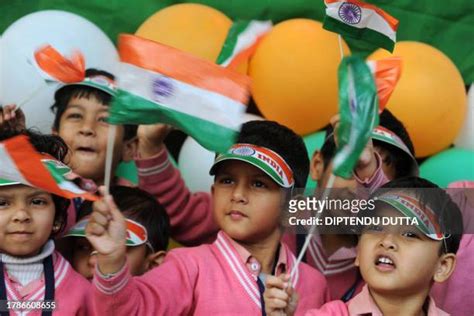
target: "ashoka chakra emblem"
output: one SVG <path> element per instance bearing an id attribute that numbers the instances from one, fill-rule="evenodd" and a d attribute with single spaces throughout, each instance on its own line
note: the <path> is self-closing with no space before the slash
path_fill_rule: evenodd
<path id="1" fill-rule="evenodd" d="M 343 3 L 340 7 L 338 13 L 339 17 L 346 23 L 351 24 L 357 24 L 361 21 L 362 13 L 361 9 L 358 5 L 351 3 Z"/>
<path id="2" fill-rule="evenodd" d="M 162 100 L 166 98 L 171 96 L 173 94 L 174 90 L 173 84 L 171 79 L 165 76 L 162 76 L 155 78 L 152 83 L 152 89 L 154 97 L 158 100 Z"/>
<path id="3" fill-rule="evenodd" d="M 232 150 L 231 153 L 234 154 L 242 156 L 253 156 L 251 155 L 255 154 L 255 150 L 253 148 L 246 146 L 242 146 L 244 147 L 239 147 Z"/>

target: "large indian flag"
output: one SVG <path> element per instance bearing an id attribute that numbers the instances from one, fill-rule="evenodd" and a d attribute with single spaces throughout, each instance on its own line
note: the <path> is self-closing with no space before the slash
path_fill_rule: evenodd
<path id="1" fill-rule="evenodd" d="M 68 167 L 62 163 L 47 155 L 38 153 L 31 144 L 26 136 L 23 135 L 12 138 L 0 143 L 0 187 L 18 184 L 22 184 L 42 189 L 48 192 L 70 199 L 78 197 L 90 200 L 98 200 L 97 196 L 89 193 L 79 188 L 72 182 L 65 179 L 64 175 L 71 171 Z"/>
<path id="2" fill-rule="evenodd" d="M 111 107 L 109 121 L 114 124 L 144 124 L 165 123 L 175 126 L 194 138 L 204 147 L 212 151 L 225 152 L 234 142 L 239 131 L 249 95 L 250 81 L 248 77 L 168 46 L 132 35 L 120 35 L 119 40 L 119 50 L 121 61 L 120 69 L 118 73 L 118 92 Z"/>
<path id="3" fill-rule="evenodd" d="M 398 20 L 391 16 L 381 9 L 373 5 L 357 0 L 325 0 L 326 10 L 326 15 L 324 21 L 323 27 L 328 30 L 344 35 L 364 40 L 393 52 L 394 45 L 396 41 L 396 33 L 398 26 Z"/>

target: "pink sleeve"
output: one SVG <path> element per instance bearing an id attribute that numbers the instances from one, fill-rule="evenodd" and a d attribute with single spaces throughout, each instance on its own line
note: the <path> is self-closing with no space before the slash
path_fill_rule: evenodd
<path id="1" fill-rule="evenodd" d="M 358 184 L 362 185 L 363 186 L 368 189 L 371 193 L 389 181 L 382 168 L 382 160 L 380 156 L 377 152 L 374 152 L 377 162 L 377 168 L 373 175 L 369 178 L 365 179 L 361 179 L 354 173 L 354 177 Z"/>
<path id="2" fill-rule="evenodd" d="M 93 282 L 93 301 L 94 311 L 96 315 L 112 315 L 116 316 L 141 315 L 187 315 L 192 313 L 192 307 L 195 282 L 198 272 L 197 267 L 189 260 L 186 265 L 172 250 L 167 256 L 163 264 L 158 267 L 151 270 L 141 277 L 132 277 L 129 271 L 128 264 L 120 271 L 111 278 L 106 278 L 96 269 Z"/>
<path id="3" fill-rule="evenodd" d="M 139 183 L 140 188 L 154 195 L 157 199 L 165 208 L 170 218 L 171 228 L 171 236 L 179 242 L 187 246 L 191 246 L 213 242 L 219 229 L 213 219 L 211 199 L 211 195 L 207 192 L 191 193 L 185 184 L 178 171 L 170 162 L 167 151 L 164 149 L 155 156 L 147 159 L 139 159 L 135 161 L 138 169 Z"/>
<path id="4" fill-rule="evenodd" d="M 308 310 L 305 314 L 305 316 L 350 316 L 348 309 L 345 303 L 341 301 L 333 301 L 323 305 L 321 308 L 317 309 Z"/>

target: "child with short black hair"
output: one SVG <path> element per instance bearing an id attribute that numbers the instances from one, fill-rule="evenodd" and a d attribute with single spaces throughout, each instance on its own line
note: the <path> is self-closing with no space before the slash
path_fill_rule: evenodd
<path id="1" fill-rule="evenodd" d="M 130 265 L 130 271 L 132 275 L 141 275 L 152 268 L 161 264 L 164 259 L 168 245 L 169 239 L 169 218 L 164 209 L 156 200 L 153 196 L 137 188 L 122 186 L 113 186 L 110 191 L 118 207 L 122 211 L 127 223 L 127 259 Z M 71 228 L 64 237 L 75 237 L 73 238 L 65 238 L 62 240 L 64 251 L 68 253 L 73 268 L 86 278 L 91 280 L 93 276 L 95 268 L 97 251 L 95 251 L 90 243 L 85 237 L 85 229 L 92 211 L 92 202 L 87 201 L 82 204 L 78 216 L 78 223 Z"/>
<path id="2" fill-rule="evenodd" d="M 85 75 L 85 79 L 81 82 L 67 84 L 57 90 L 54 97 L 56 102 L 50 108 L 55 114 L 52 131 L 64 139 L 70 150 L 70 154 L 68 158 L 68 163 L 75 173 L 86 179 L 93 180 L 96 185 L 103 185 L 105 176 L 105 164 L 107 141 L 107 133 L 109 126 L 107 122 L 108 112 L 108 107 L 115 93 L 115 87 L 114 76 L 107 72 L 95 69 L 87 69 Z M 114 145 L 113 171 L 120 161 L 131 161 L 134 157 L 136 146 L 136 137 L 137 125 L 118 125 Z M 89 186 L 95 187 L 90 181 Z M 92 192 L 91 188 L 86 188 Z"/>
<path id="3" fill-rule="evenodd" d="M 51 314 L 50 310 L 54 310 L 55 314 L 72 315 L 88 315 L 91 311 L 89 302 L 90 286 L 88 282 L 72 269 L 68 262 L 55 249 L 54 238 L 60 233 L 66 223 L 69 200 L 41 189 L 21 184 L 15 181 L 0 178 L 0 250 L 1 254 L 0 267 L 0 301 L 14 303 L 4 305 L 17 311 L 16 303 L 35 315 L 46 315 Z M 53 161 L 56 166 L 67 167 L 60 162 L 67 153 L 67 147 L 59 137 L 55 136 L 38 134 L 32 131 L 25 130 L 20 133 L 14 132 L 6 132 L 0 133 L 0 141 L 7 140 L 11 137 L 19 135 L 24 135 L 28 136 L 32 145 L 49 161 Z M 43 159 L 37 162 L 42 163 Z M 74 291 L 69 290 L 74 287 Z"/>
<path id="4" fill-rule="evenodd" d="M 448 315 L 437 307 L 429 295 L 432 285 L 436 282 L 443 282 L 449 278 L 454 269 L 463 228 L 462 217 L 459 209 L 446 192 L 427 180 L 415 177 L 409 177 L 391 181 L 373 195 L 376 207 L 374 211 L 361 212 L 359 216 L 398 218 L 407 219 L 398 225 L 372 224 L 363 228 L 359 239 L 356 262 L 366 283 L 362 291 L 347 303 L 340 301 L 330 302 L 318 310 L 307 311 L 308 315 Z M 288 314 L 292 315 L 294 304 L 290 306 L 290 296 L 283 285 L 284 277 L 268 279 L 271 285 L 265 295 L 267 310 L 269 314 L 282 309 Z"/>
<path id="5" fill-rule="evenodd" d="M 97 267 L 94 277 L 94 304 L 99 314 L 131 315 L 136 314 L 190 314 L 201 315 L 238 313 L 247 315 L 264 314 L 263 294 L 265 277 L 270 274 L 277 275 L 291 270 L 297 260 L 286 245 L 280 242 L 281 235 L 280 218 L 282 209 L 289 198 L 296 183 L 300 185 L 306 182 L 308 166 L 307 153 L 302 139 L 291 130 L 274 122 L 262 121 L 245 123 L 238 143 L 231 147 L 228 152 L 218 155 L 210 172 L 215 176 L 212 192 L 215 221 L 221 228 L 214 243 L 197 247 L 171 250 L 163 264 L 139 278 L 131 278 L 125 255 L 123 217 L 109 196 L 96 203 L 87 230 L 87 237 L 97 250 Z M 301 306 L 320 305 L 328 298 L 326 283 L 320 273 L 305 264 L 300 264 L 292 283 L 301 298 Z"/>

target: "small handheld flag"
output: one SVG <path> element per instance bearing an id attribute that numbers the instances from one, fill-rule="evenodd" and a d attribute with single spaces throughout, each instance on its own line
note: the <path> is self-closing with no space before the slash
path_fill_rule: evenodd
<path id="1" fill-rule="evenodd" d="M 372 131 L 378 124 L 378 99 L 376 96 L 376 89 L 373 77 L 367 64 L 359 57 L 351 56 L 344 58 L 339 67 L 338 75 L 339 83 L 339 102 L 340 120 L 338 132 L 338 138 L 339 142 L 337 152 L 334 158 L 334 174 L 346 178 L 350 178 L 361 153 L 366 145 L 371 135 Z"/>
<path id="2" fill-rule="evenodd" d="M 71 170 L 67 166 L 48 155 L 38 153 L 31 144 L 26 136 L 20 135 L 9 139 L 0 143 L 0 187 L 9 185 L 22 184 L 42 189 L 50 193 L 55 194 L 70 199 L 78 197 L 93 201 L 98 199 L 98 197 L 83 190 L 76 186 L 73 182 L 66 180 L 65 175 Z"/>
<path id="3" fill-rule="evenodd" d="M 263 38 L 272 28 L 272 21 L 258 21 L 254 20 L 250 21 L 239 20 L 239 21 L 234 22 L 229 31 L 221 51 L 217 59 L 216 63 L 222 66 L 233 69 L 250 57 L 255 51 L 259 43 Z"/>
<path id="4" fill-rule="evenodd" d="M 394 45 L 396 41 L 396 33 L 399 21 L 381 9 L 373 5 L 365 3 L 359 0 L 324 0 L 326 7 L 326 14 L 324 19 L 323 28 L 327 30 L 347 36 L 367 41 L 379 47 L 385 48 L 389 51 L 393 51 Z"/>
<path id="5" fill-rule="evenodd" d="M 201 59 L 168 46 L 132 35 L 121 35 L 119 39 L 119 52 L 122 63 L 118 75 L 118 91 L 110 110 L 109 121 L 113 124 L 150 124 L 163 123 L 172 125 L 180 129 L 192 137 L 204 147 L 212 151 L 225 152 L 233 143 L 239 131 L 246 104 L 249 97 L 250 81 L 248 77 Z"/>

